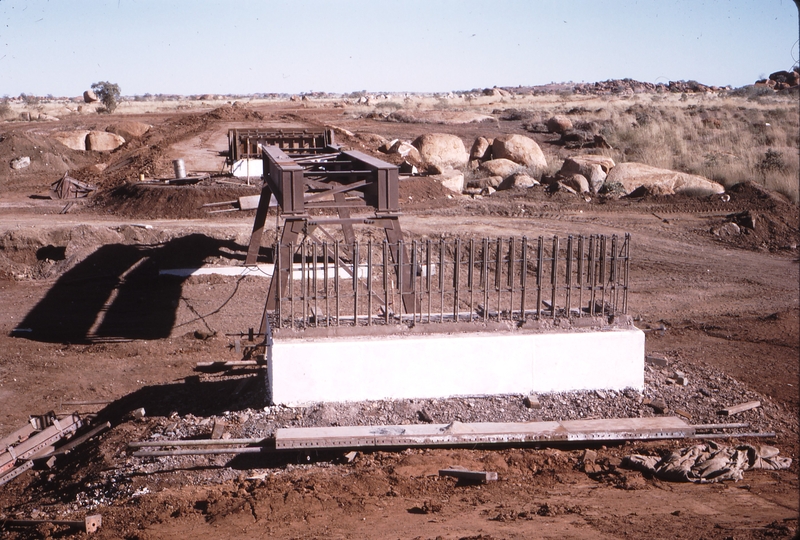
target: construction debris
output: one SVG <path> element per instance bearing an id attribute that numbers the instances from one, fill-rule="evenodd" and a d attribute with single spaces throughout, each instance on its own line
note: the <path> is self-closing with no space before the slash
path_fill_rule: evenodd
<path id="1" fill-rule="evenodd" d="M 71 199 L 88 197 L 91 193 L 97 190 L 97 187 L 77 180 L 65 173 L 63 177 L 51 185 L 50 194 L 50 199 Z"/>
<path id="2" fill-rule="evenodd" d="M 102 526 L 102 517 L 100 514 L 87 516 L 82 521 L 72 520 L 49 520 L 45 519 L 25 520 L 6 520 L 0 521 L 0 531 L 4 530 L 7 528 L 28 527 L 37 526 L 43 524 L 51 524 L 57 526 L 66 526 L 72 528 L 78 528 L 89 534 L 96 532 Z"/>
<path id="3" fill-rule="evenodd" d="M 728 416 L 734 415 L 739 413 L 760 407 L 761 405 L 760 401 L 752 401 L 728 407 L 719 411 L 718 414 Z"/>
<path id="4" fill-rule="evenodd" d="M 704 483 L 732 480 L 737 481 L 742 479 L 745 471 L 755 469 L 780 470 L 790 468 L 792 458 L 780 457 L 778 449 L 770 446 L 755 447 L 750 445 L 742 445 L 735 447 L 728 447 L 710 442 L 678 450 L 662 459 L 655 456 L 631 455 L 623 462 L 631 467 L 654 474 L 659 478 L 670 481 Z"/>
<path id="5" fill-rule="evenodd" d="M 461 481 L 480 483 L 485 484 L 491 481 L 495 481 L 499 478 L 497 472 L 477 471 L 472 471 L 462 467 L 454 466 L 448 469 L 442 469 L 438 471 L 439 476 L 447 476 L 456 478 Z"/>
<path id="6" fill-rule="evenodd" d="M 0 485 L 3 485 L 34 466 L 34 461 L 51 455 L 54 451 L 53 445 L 62 438 L 69 436 L 79 429 L 82 425 L 81 419 L 75 414 L 57 418 L 53 412 L 39 417 L 32 417 L 29 425 L 24 426 L 0 441 Z"/>

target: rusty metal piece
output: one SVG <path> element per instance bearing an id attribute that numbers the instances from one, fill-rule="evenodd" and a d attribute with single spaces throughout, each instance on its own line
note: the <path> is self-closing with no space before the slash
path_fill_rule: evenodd
<path id="1" fill-rule="evenodd" d="M 93 192 L 97 190 L 96 186 L 76 180 L 65 173 L 62 178 L 51 184 L 50 191 L 50 199 L 74 199 L 87 197 Z"/>
<path id="2" fill-rule="evenodd" d="M 4 520 L 0 521 L 0 530 L 10 527 L 22 527 L 35 526 L 43 524 L 52 524 L 58 526 L 65 526 L 73 528 L 80 528 L 88 534 L 92 534 L 98 530 L 102 524 L 102 515 L 94 515 L 86 516 L 83 521 L 71 520 L 48 520 L 44 519 L 28 520 Z"/>
<path id="3" fill-rule="evenodd" d="M 36 457 L 42 457 L 41 452 L 65 436 L 75 432 L 82 424 L 80 418 L 76 415 L 70 415 L 60 418 L 51 417 L 52 424 L 28 436 L 17 444 L 7 446 L 0 455 L 0 474 L 8 473 L 0 478 L 0 486 L 19 475 L 13 473 L 18 462 Z M 24 462 L 22 466 L 27 466 Z"/>

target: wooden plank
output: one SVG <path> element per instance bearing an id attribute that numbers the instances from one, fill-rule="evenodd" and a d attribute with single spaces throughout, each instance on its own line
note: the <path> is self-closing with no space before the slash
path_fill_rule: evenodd
<path id="1" fill-rule="evenodd" d="M 651 439 L 662 438 L 679 438 L 694 435 L 694 428 L 677 417 L 600 419 L 556 422 L 494 423 L 413 424 L 409 425 L 357 426 L 310 428 L 282 428 L 275 430 L 276 449 L 382 447 L 449 446 L 484 444 L 523 443 L 555 441 Z"/>
<path id="2" fill-rule="evenodd" d="M 761 405 L 760 401 L 752 401 L 732 406 L 721 410 L 719 413 L 720 414 L 728 416 L 734 415 L 745 411 L 760 407 Z"/>

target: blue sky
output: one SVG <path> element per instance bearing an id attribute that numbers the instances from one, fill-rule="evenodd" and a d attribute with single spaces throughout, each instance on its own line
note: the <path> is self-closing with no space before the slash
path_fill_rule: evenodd
<path id="1" fill-rule="evenodd" d="M 624 77 L 653 82 L 694 79 L 707 84 L 741 86 L 771 72 L 791 68 L 798 60 L 798 10 L 793 0 L 363 0 L 233 0 L 0 0 L 0 95 L 28 94 L 74 96 L 101 79 L 119 84 L 124 95 L 151 93 L 199 94 L 212 93 L 399 91 L 425 92 L 574 81 L 592 82 Z"/>

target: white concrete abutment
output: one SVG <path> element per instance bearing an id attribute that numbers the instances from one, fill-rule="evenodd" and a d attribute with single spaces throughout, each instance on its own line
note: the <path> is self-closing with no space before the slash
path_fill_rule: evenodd
<path id="1" fill-rule="evenodd" d="M 294 406 L 317 402 L 436 398 L 488 395 L 542 393 L 599 389 L 622 390 L 626 388 L 644 389 L 644 332 L 631 326 L 578 331 L 522 332 L 524 331 L 339 337 L 317 339 L 276 336 L 268 364 L 268 383 L 273 403 Z"/>

